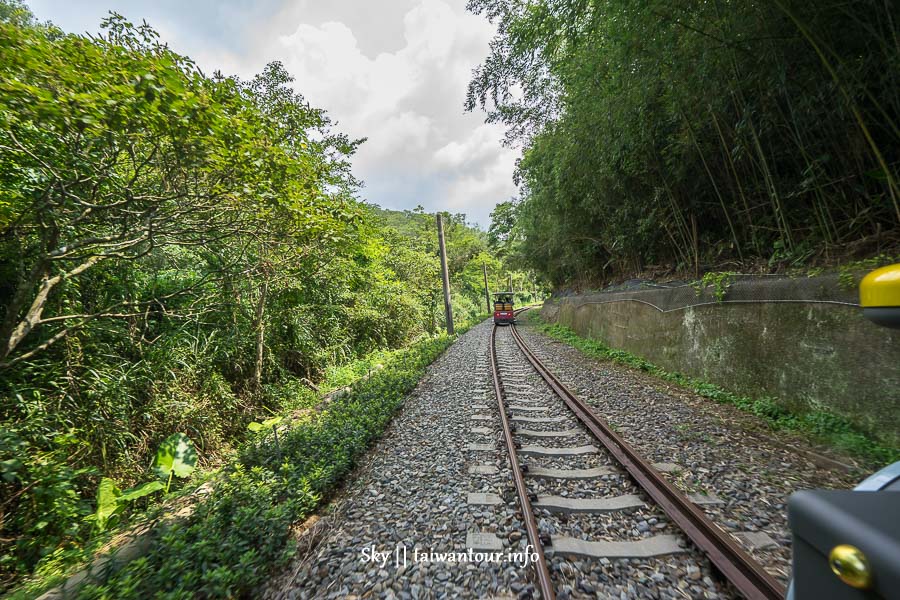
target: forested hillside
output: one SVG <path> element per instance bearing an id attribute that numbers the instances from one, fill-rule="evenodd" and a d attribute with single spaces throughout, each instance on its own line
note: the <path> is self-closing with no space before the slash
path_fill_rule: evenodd
<path id="1" fill-rule="evenodd" d="M 718 0 L 714 2 L 595 0 L 542 0 L 524 3 L 501 0 L 470 0 L 469 9 L 492 19 L 499 27 L 488 57 L 475 73 L 469 88 L 468 108 L 485 107 L 491 121 L 507 124 L 509 140 L 525 148 L 518 172 L 522 198 L 497 210 L 500 226 L 514 213 L 518 257 L 559 284 L 598 283 L 651 269 L 697 273 L 707 269 L 768 269 L 897 251 L 900 227 L 900 47 L 895 3 L 876 0 L 833 2 Z"/>
<path id="2" fill-rule="evenodd" d="M 36 22 L 24 6 L 0 2 L 0 474 L 0 590 L 42 563 L 75 555 L 113 519 L 103 512 L 103 493 L 145 481 L 155 449 L 174 432 L 186 433 L 197 447 L 200 467 L 217 465 L 248 436 L 249 421 L 317 402 L 315 391 L 331 369 L 380 349 L 398 348 L 444 328 L 434 214 L 383 211 L 358 200 L 359 184 L 351 174 L 349 159 L 360 143 L 334 130 L 327 115 L 293 91 L 290 75 L 276 62 L 250 81 L 201 72 L 190 60 L 171 51 L 147 25 L 135 26 L 114 15 L 97 38 L 75 36 Z M 482 265 L 487 263 L 494 286 L 506 276 L 488 250 L 487 235 L 467 225 L 464 215 L 448 216 L 447 237 L 457 327 L 485 314 Z M 325 452 L 338 465 L 322 486 L 348 468 L 354 454 L 334 448 Z M 375 436 L 394 404 L 376 405 L 379 417 L 353 430 Z M 358 452 L 366 441 L 345 432 L 340 439 Z M 118 497 L 117 515 L 125 498 L 151 492 L 150 487 Z M 379 395 L 390 401 L 402 387 Z M 268 499 L 256 481 L 257 499 Z"/>

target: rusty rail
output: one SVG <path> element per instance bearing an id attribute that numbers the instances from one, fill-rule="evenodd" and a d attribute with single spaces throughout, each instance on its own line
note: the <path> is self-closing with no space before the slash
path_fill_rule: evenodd
<path id="1" fill-rule="evenodd" d="M 515 443 L 504 403 L 504 396 L 499 374 L 495 349 L 495 336 L 498 325 L 494 325 L 490 336 L 489 351 L 494 390 L 497 402 L 511 469 L 519 502 L 529 541 L 538 557 L 534 566 L 542 599 L 547 600 L 555 600 L 555 595 L 541 540 L 523 475 L 518 460 Z"/>
<path id="2" fill-rule="evenodd" d="M 779 600 L 785 597 L 784 587 L 769 574 L 732 539 L 730 535 L 719 529 L 701 510 L 645 460 L 601 419 L 593 411 L 586 403 L 577 397 L 548 370 L 529 348 L 513 325 L 512 334 L 517 345 L 537 372 L 574 413 L 577 417 L 621 464 L 644 490 L 706 555 L 739 592 L 751 600 Z M 513 472 L 519 476 L 518 465 L 513 464 Z M 492 333 L 491 348 L 493 353 L 494 340 Z"/>

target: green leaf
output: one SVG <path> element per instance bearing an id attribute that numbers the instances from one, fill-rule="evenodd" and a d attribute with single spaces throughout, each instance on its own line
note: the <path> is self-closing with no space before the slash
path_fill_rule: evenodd
<path id="1" fill-rule="evenodd" d="M 869 171 L 864 174 L 873 179 L 880 181 L 888 181 L 887 173 L 881 168 L 877 168 Z"/>
<path id="2" fill-rule="evenodd" d="M 17 471 L 24 465 L 19 459 L 7 459 L 9 460 L 0 461 L 0 475 L 6 482 L 13 482 L 17 477 Z"/>
<path id="3" fill-rule="evenodd" d="M 280 416 L 276 416 L 265 420 L 261 423 L 255 421 L 248 424 L 247 428 L 253 432 L 258 432 L 264 430 L 269 429 L 275 426 L 280 423 L 284 418 Z"/>
<path id="4" fill-rule="evenodd" d="M 278 416 L 263 421 L 261 425 L 266 428 L 273 427 L 282 421 L 284 417 Z"/>
<path id="5" fill-rule="evenodd" d="M 175 433 L 168 437 L 161 445 L 157 452 L 154 462 L 154 471 L 160 479 L 167 480 L 171 474 L 180 477 L 187 477 L 194 471 L 198 458 L 197 453 L 191 440 L 184 433 Z"/>
<path id="6" fill-rule="evenodd" d="M 97 496 L 97 509 L 94 518 L 96 520 L 97 526 L 101 531 L 105 528 L 110 517 L 114 515 L 119 508 L 118 499 L 121 493 L 113 480 L 109 478 L 103 477 L 98 487 Z"/>
<path id="7" fill-rule="evenodd" d="M 119 503 L 131 502 L 152 493 L 165 488 L 165 486 L 161 481 L 155 480 L 156 481 L 147 482 L 138 486 L 129 489 L 122 492 L 118 499 Z"/>

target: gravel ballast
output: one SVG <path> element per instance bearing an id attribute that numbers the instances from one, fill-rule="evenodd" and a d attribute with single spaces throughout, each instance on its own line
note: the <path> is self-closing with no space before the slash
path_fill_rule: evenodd
<path id="1" fill-rule="evenodd" d="M 477 428 L 497 429 L 496 405 L 488 385 L 487 341 L 491 324 L 484 323 L 472 328 L 431 365 L 422 381 L 342 492 L 342 497 L 334 502 L 326 519 L 329 523 L 320 541 L 307 556 L 301 557 L 286 576 L 277 578 L 265 595 L 271 598 L 435 598 L 500 596 L 522 582 L 528 570 L 500 562 L 462 563 L 414 561 L 414 552 L 466 552 L 467 532 L 497 532 L 502 522 L 513 520 L 513 508 L 470 507 L 467 502 L 469 492 L 501 493 L 508 478 L 508 466 L 495 450 L 493 458 L 467 448 L 470 443 L 488 443 L 491 436 L 472 432 Z M 498 468 L 494 475 L 469 473 L 470 467 L 488 463 Z M 390 555 L 384 564 L 368 561 L 372 548 Z M 396 549 L 406 550 L 406 565 L 396 563 Z M 490 415 L 490 420 L 472 420 L 478 414 Z"/>
<path id="2" fill-rule="evenodd" d="M 469 330 L 434 363 L 378 442 L 322 515 L 315 543 L 261 594 L 269 598 L 536 598 L 531 569 L 517 562 L 508 554 L 524 549 L 527 541 L 519 518 L 490 378 L 487 353 L 491 325 L 487 321 Z M 805 487 L 850 487 L 848 475 L 824 470 L 737 426 L 732 409 L 701 399 L 670 395 L 657 390 L 647 378 L 624 368 L 587 358 L 579 352 L 521 326 L 520 332 L 535 353 L 574 391 L 591 404 L 652 462 L 679 465 L 669 476 L 685 491 L 713 493 L 722 503 L 703 506 L 707 513 L 728 532 L 766 532 L 778 545 L 760 551 L 741 541 L 779 579 L 787 578 L 789 550 L 784 505 L 790 492 Z M 649 559 L 590 559 L 548 554 L 555 587 L 560 598 L 732 598 L 732 588 L 715 575 L 708 561 L 685 539 L 685 552 Z M 555 449 L 597 444 L 517 352 L 508 330 L 499 330 L 497 343 L 508 404 L 514 417 L 565 417 L 559 422 L 518 422 L 518 428 L 537 432 L 570 431 L 566 437 L 516 436 L 525 445 Z M 656 535 L 684 536 L 646 496 L 645 506 L 604 514 L 562 514 L 538 508 L 536 514 L 542 532 L 584 540 L 637 541 Z M 601 447 L 598 452 L 572 456 L 523 455 L 519 460 L 545 469 L 609 469 L 609 474 L 585 479 L 528 478 L 528 488 L 540 495 L 574 499 L 610 497 L 643 493 Z M 466 542 L 474 533 L 494 534 L 503 548 L 493 556 L 468 554 Z M 421 553 L 454 553 L 487 560 L 424 560 Z M 500 504 L 470 505 L 471 492 L 499 496 Z"/>
<path id="3" fill-rule="evenodd" d="M 629 367 L 588 357 L 574 348 L 537 332 L 524 320 L 518 331 L 535 354 L 568 387 L 589 404 L 647 459 L 655 463 L 673 463 L 679 467 L 666 475 L 687 494 L 711 494 L 722 503 L 702 505 L 706 514 L 723 529 L 733 534 L 743 547 L 780 581 L 786 583 L 790 575 L 790 533 L 787 525 L 786 502 L 791 493 L 803 488 L 849 489 L 858 483 L 860 476 L 838 468 L 830 468 L 803 451 L 817 451 L 793 435 L 769 430 L 763 421 L 732 406 L 719 404 Z M 759 548 L 762 532 L 776 544 Z M 798 447 L 801 451 L 794 451 L 786 446 Z"/>

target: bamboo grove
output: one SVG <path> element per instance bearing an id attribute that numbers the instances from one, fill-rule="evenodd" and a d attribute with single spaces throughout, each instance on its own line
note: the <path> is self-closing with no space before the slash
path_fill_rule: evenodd
<path id="1" fill-rule="evenodd" d="M 361 142 L 334 131 L 327 115 L 294 91 L 290 75 L 276 62 L 250 81 L 201 72 L 190 60 L 171 51 L 147 25 L 136 26 L 113 14 L 95 37 L 70 35 L 35 20 L 21 3 L 0 0 L 0 590 L 44 564 L 78 553 L 93 536 L 94 497 L 102 477 L 127 487 L 139 481 L 159 443 L 175 432 L 184 432 L 197 445 L 201 465 L 215 465 L 246 437 L 248 422 L 316 398 L 313 391 L 330 369 L 377 350 L 400 347 L 444 327 L 434 216 L 421 211 L 385 212 L 357 199 L 359 184 L 350 173 L 350 157 Z M 446 215 L 455 318 L 460 325 L 485 313 L 482 268 L 487 265 L 494 287 L 507 278 L 488 250 L 487 235 L 467 225 L 464 215 Z"/>
<path id="2" fill-rule="evenodd" d="M 499 27 L 488 57 L 472 76 L 467 107 L 488 109 L 489 121 L 507 124 L 509 141 L 525 148 L 517 172 L 522 198 L 501 208 L 500 218 L 515 212 L 514 238 L 521 258 L 558 284 L 605 281 L 655 267 L 696 274 L 710 268 L 758 267 L 764 269 L 895 251 L 900 227 L 900 40 L 895 3 L 879 0 L 832 2 L 713 0 L 707 2 L 596 0 L 469 0 L 469 10 L 488 16 Z"/>

